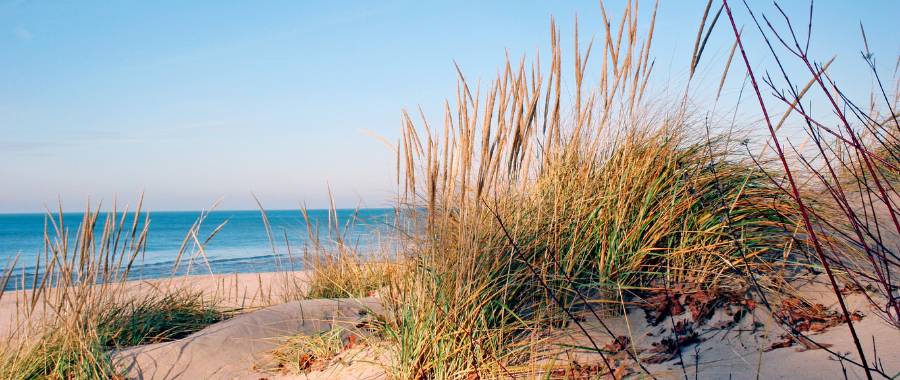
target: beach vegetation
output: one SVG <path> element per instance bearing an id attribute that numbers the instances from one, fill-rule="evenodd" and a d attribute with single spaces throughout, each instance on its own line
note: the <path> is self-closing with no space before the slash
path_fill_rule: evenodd
<path id="1" fill-rule="evenodd" d="M 99 208 L 86 210 L 72 237 L 61 212 L 48 215 L 48 227 L 45 233 L 45 253 L 35 266 L 30 288 L 12 295 L 18 299 L 16 313 L 20 321 L 0 345 L 0 379 L 91 379 L 114 378 L 120 373 L 110 358 L 111 351 L 135 345 L 161 342 L 178 339 L 228 317 L 233 311 L 225 310 L 199 292 L 167 289 L 127 282 L 130 270 L 146 248 L 150 217 L 141 211 L 140 202 L 127 223 L 128 211 L 103 213 Z"/>

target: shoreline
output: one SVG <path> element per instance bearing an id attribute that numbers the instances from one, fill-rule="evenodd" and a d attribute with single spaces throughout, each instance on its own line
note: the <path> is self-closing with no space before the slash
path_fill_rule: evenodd
<path id="1" fill-rule="evenodd" d="M 301 290 L 287 288 L 304 285 L 310 274 L 309 270 L 291 272 L 254 272 L 219 274 L 194 274 L 163 278 L 127 280 L 124 284 L 126 296 L 137 297 L 158 290 L 186 290 L 203 293 L 205 297 L 217 301 L 222 308 L 232 308 L 251 309 L 271 305 L 284 298 L 287 292 Z M 19 308 L 24 306 L 24 301 L 33 294 L 31 289 L 26 290 L 7 291 L 0 300 L 0 337 L 6 337 L 18 324 L 28 322 L 21 319 L 25 312 Z M 38 309 L 37 314 L 42 313 Z"/>
<path id="2" fill-rule="evenodd" d="M 172 269 L 176 261 L 172 260 L 134 265 L 129 272 L 128 282 L 165 280 L 172 277 L 219 276 L 225 276 L 237 274 L 251 274 L 289 272 L 299 272 L 304 270 L 300 258 L 283 254 L 271 254 L 233 258 L 221 258 L 208 260 L 212 270 L 211 274 L 203 258 L 194 258 L 189 273 L 187 261 L 183 260 L 179 263 L 179 269 L 173 273 Z M 17 266 L 16 270 L 11 273 L 5 292 L 14 292 L 31 289 L 35 266 Z M 254 267 L 245 271 L 236 269 L 245 266 Z M 282 264 L 291 268 L 281 269 Z M 26 280 L 22 289 L 22 278 Z"/>

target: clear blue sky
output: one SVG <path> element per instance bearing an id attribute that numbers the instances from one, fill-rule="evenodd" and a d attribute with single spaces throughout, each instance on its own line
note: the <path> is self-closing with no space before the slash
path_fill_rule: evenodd
<path id="1" fill-rule="evenodd" d="M 454 58 L 471 78 L 492 79 L 508 48 L 512 56 L 548 51 L 549 15 L 555 15 L 561 25 L 565 47 L 570 47 L 573 15 L 580 15 L 583 36 L 600 35 L 599 8 L 596 2 L 526 1 L 373 2 L 279 1 L 234 2 L 134 1 L 8 1 L 0 3 L 0 212 L 38 211 L 61 196 L 67 209 L 81 209 L 88 196 L 110 202 L 115 195 L 130 202 L 143 190 L 152 209 L 199 209 L 224 196 L 223 208 L 253 208 L 252 190 L 271 208 L 293 208 L 304 201 L 313 207 L 325 206 L 327 183 L 334 189 L 340 206 L 385 206 L 393 193 L 393 154 L 380 142 L 362 131 L 366 129 L 394 141 L 398 134 L 401 109 L 422 105 L 430 114 L 439 110 L 444 98 L 455 94 Z M 839 54 L 836 75 L 860 72 L 858 22 L 864 19 L 873 48 L 890 72 L 897 57 L 900 34 L 896 18 L 900 11 L 897 1 L 817 1 L 813 51 Z M 658 78 L 675 82 L 687 76 L 687 60 L 705 1 L 663 1 L 660 6 L 654 52 Z M 731 40 L 722 22 L 708 50 L 711 62 L 725 56 Z M 788 9 L 805 18 L 805 3 L 790 1 Z M 718 80 L 721 63 L 705 67 L 713 83 Z M 615 15 L 624 6 L 618 1 L 606 2 Z M 749 21 L 742 5 L 736 4 L 742 24 Z M 757 56 L 765 56 L 762 44 L 755 46 Z M 643 2 L 642 10 L 649 11 L 653 3 Z M 768 2 L 754 5 L 769 10 Z"/>

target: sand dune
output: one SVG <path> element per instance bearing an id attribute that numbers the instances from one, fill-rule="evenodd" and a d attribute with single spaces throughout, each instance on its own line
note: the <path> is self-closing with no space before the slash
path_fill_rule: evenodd
<path id="1" fill-rule="evenodd" d="M 267 373 L 261 370 L 269 361 L 268 353 L 276 346 L 279 337 L 297 334 L 313 334 L 328 330 L 333 326 L 353 326 L 368 312 L 382 312 L 378 298 L 358 299 L 326 299 L 293 301 L 257 309 L 213 325 L 180 340 L 129 348 L 113 353 L 114 363 L 132 379 L 349 379 L 370 379 L 385 378 L 386 359 L 364 349 L 331 361 L 323 368 L 304 374 Z M 707 379 L 809 379 L 838 378 L 864 378 L 864 373 L 849 363 L 843 363 L 823 349 L 808 349 L 800 345 L 770 349 L 784 331 L 761 306 L 726 328 L 722 322 L 734 317 L 721 309 L 697 331 L 701 342 L 684 347 L 679 358 L 646 367 L 657 377 L 664 379 L 698 378 Z M 900 373 L 900 352 L 893 342 L 900 341 L 900 331 L 876 316 L 863 295 L 855 294 L 848 297 L 849 306 L 864 313 L 865 317 L 855 325 L 867 350 L 870 362 L 876 361 L 888 373 Z M 643 310 L 634 308 L 624 316 L 604 318 L 604 322 L 618 335 L 629 336 L 637 350 L 645 350 L 671 332 L 672 324 L 687 317 L 686 313 L 654 326 L 648 323 Z M 211 276 L 183 279 L 165 286 L 192 286 L 221 294 L 221 281 L 252 293 L 267 293 L 254 288 L 253 283 L 273 286 L 277 279 L 274 274 L 249 274 L 235 276 Z M 809 336 L 828 347 L 833 351 L 853 357 L 854 347 L 845 324 Z M 833 309 L 834 298 L 820 278 L 797 287 L 804 297 Z M 585 322 L 596 341 L 605 343 L 613 341 L 594 318 L 585 313 Z M 573 327 L 559 332 L 560 342 L 588 346 L 586 338 Z M 566 358 L 584 364 L 599 363 L 599 356 L 584 352 L 569 352 Z M 634 377 L 640 374 L 635 366 L 631 371 Z M 877 357 L 872 342 L 878 346 Z"/>

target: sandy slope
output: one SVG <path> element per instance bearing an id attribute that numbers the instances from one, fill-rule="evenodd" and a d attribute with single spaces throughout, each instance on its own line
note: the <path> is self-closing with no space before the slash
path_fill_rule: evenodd
<path id="1" fill-rule="evenodd" d="M 773 343 L 782 340 L 780 336 L 786 332 L 761 305 L 754 312 L 728 328 L 717 328 L 716 324 L 729 318 L 721 309 L 698 331 L 702 341 L 682 350 L 681 357 L 665 363 L 646 365 L 657 378 L 688 379 L 746 379 L 844 379 L 845 368 L 849 379 L 865 379 L 864 371 L 846 362 L 842 363 L 823 349 L 806 349 L 799 345 L 783 348 L 771 349 Z M 870 365 L 876 358 L 885 371 L 891 375 L 900 374 L 900 330 L 876 316 L 867 300 L 861 294 L 851 294 L 847 299 L 849 309 L 862 311 L 867 316 L 854 324 L 864 346 Z M 615 334 L 630 336 L 638 349 L 647 349 L 664 336 L 671 335 L 673 321 L 667 319 L 656 326 L 649 326 L 642 310 L 631 310 L 626 317 L 604 319 Z M 814 341 L 828 345 L 831 350 L 859 360 L 846 323 L 818 333 L 807 333 Z M 799 287 L 800 294 L 810 301 L 819 302 L 833 310 L 837 310 L 836 299 L 821 278 Z M 594 317 L 586 316 L 588 326 L 596 340 L 603 344 L 613 341 Z M 587 339 L 570 330 L 571 342 L 589 347 Z M 579 359 L 583 362 L 599 363 L 599 357 L 582 354 Z M 873 348 L 873 341 L 877 347 L 877 357 Z M 685 314 L 673 320 L 686 319 Z M 683 360 L 685 369 L 679 364 Z"/>
<path id="2" fill-rule="evenodd" d="M 251 379 L 329 379 L 336 378 L 367 379 L 384 378 L 384 373 L 377 360 L 363 354 L 366 360 L 333 360 L 330 366 L 322 370 L 292 376 L 255 373 L 253 366 L 266 360 L 265 351 L 275 346 L 271 338 L 294 333 L 315 333 L 329 329 L 332 323 L 352 323 L 359 319 L 359 311 L 366 308 L 378 309 L 378 300 L 369 298 L 358 300 L 319 300 L 297 301 L 253 312 L 213 326 L 181 341 L 130 349 L 115 355 L 120 363 L 133 362 L 130 374 L 135 378 L 150 379 L 232 378 Z M 718 321 L 730 318 L 721 309 L 699 332 L 703 341 L 683 349 L 681 358 L 658 364 L 647 365 L 656 378 L 680 379 L 684 377 L 706 379 L 843 379 L 845 369 L 849 379 L 864 378 L 862 371 L 847 363 L 842 363 L 826 351 L 819 349 L 804 349 L 797 345 L 785 348 L 770 349 L 784 331 L 761 306 L 752 315 L 748 315 L 729 328 L 716 327 Z M 862 295 L 856 294 L 848 297 L 850 309 L 863 311 L 867 316 L 855 324 L 866 348 L 870 362 L 876 359 L 888 374 L 900 373 L 900 331 L 877 317 Z M 629 335 L 639 349 L 646 349 L 672 331 L 670 320 L 653 327 L 648 324 L 642 310 L 634 309 L 623 317 L 604 318 L 616 335 Z M 832 350 L 856 359 L 855 350 L 845 324 L 811 336 L 815 341 L 829 345 Z M 803 296 L 832 308 L 836 301 L 820 278 L 798 287 Z M 596 341 L 606 343 L 612 340 L 595 319 L 587 316 L 586 323 Z M 573 328 L 560 334 L 567 342 L 585 346 L 590 343 Z M 599 356 L 581 352 L 566 356 L 583 364 L 599 363 Z M 873 339 L 878 348 L 877 357 L 872 345 Z M 135 371 L 139 365 L 144 371 Z"/>
<path id="3" fill-rule="evenodd" d="M 290 298 L 288 293 L 296 291 L 304 286 L 308 273 L 304 272 L 267 272 L 263 273 L 253 273 L 185 276 L 163 279 L 129 281 L 126 285 L 126 291 L 137 295 L 157 289 L 189 289 L 202 292 L 210 298 L 219 300 L 222 306 L 228 308 L 255 308 L 280 303 L 286 298 Z M 6 337 L 15 326 L 22 323 L 24 306 L 32 291 L 7 292 L 0 300 L 0 337 Z M 40 314 L 40 304 L 38 304 L 36 314 Z"/>
<path id="4" fill-rule="evenodd" d="M 358 299 L 332 300 L 327 299 L 296 301 L 269 307 L 216 324 L 178 341 L 136 347 L 117 352 L 114 356 L 115 365 L 127 370 L 128 378 L 145 379 L 248 379 L 273 378 L 271 374 L 259 373 L 253 369 L 266 361 L 266 352 L 277 346 L 277 338 L 293 334 L 311 334 L 330 329 L 333 324 L 351 326 L 361 318 L 360 311 L 380 307 L 377 299 Z M 357 376 L 361 371 L 354 371 Z"/>
<path id="5" fill-rule="evenodd" d="M 255 370 L 267 363 L 267 352 L 277 345 L 277 338 L 297 333 L 312 334 L 330 329 L 332 325 L 353 325 L 359 321 L 363 310 L 379 311 L 380 305 L 376 298 L 334 300 L 306 300 L 281 303 L 285 291 L 283 274 L 266 274 L 196 276 L 167 280 L 139 281 L 129 284 L 130 291 L 140 292 L 157 287 L 188 287 L 213 294 L 233 306 L 250 307 L 254 310 L 209 327 L 178 341 L 129 348 L 114 354 L 115 363 L 133 379 L 370 379 L 385 378 L 384 366 L 388 364 L 384 358 L 365 349 L 346 352 L 325 368 L 305 374 L 268 374 Z M 784 331 L 761 306 L 734 325 L 723 329 L 718 322 L 731 317 L 719 310 L 711 320 L 698 329 L 702 342 L 684 348 L 680 358 L 647 367 L 658 378 L 680 379 L 684 377 L 706 379 L 843 379 L 845 369 L 849 379 L 864 378 L 863 373 L 852 365 L 836 360 L 834 356 L 821 349 L 806 350 L 795 346 L 770 350 L 772 345 Z M 875 358 L 888 374 L 900 373 L 900 331 L 879 318 L 861 294 L 848 296 L 850 309 L 863 311 L 866 316 L 855 324 L 865 346 L 870 364 Z M 672 321 L 667 320 L 656 326 L 648 325 L 643 310 L 633 309 L 626 316 L 603 318 L 616 335 L 628 335 L 638 349 L 645 350 L 671 332 Z M 855 350 L 845 324 L 811 336 L 815 341 L 830 345 L 832 350 L 856 359 Z M 798 288 L 803 296 L 835 309 L 835 299 L 820 278 Z M 597 342 L 604 344 L 613 340 L 593 317 L 585 313 L 585 323 Z M 7 324 L 15 319 L 16 296 L 0 300 L 0 322 Z M 558 334 L 564 342 L 589 347 L 588 340 L 573 327 Z M 583 365 L 601 363 L 595 354 L 576 352 L 565 355 Z M 291 278 L 302 280 L 306 274 L 298 273 Z M 873 347 L 873 340 L 877 348 L 877 358 Z"/>

